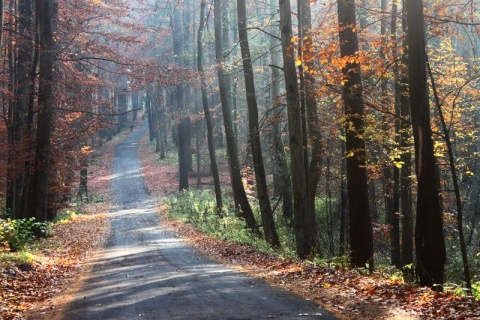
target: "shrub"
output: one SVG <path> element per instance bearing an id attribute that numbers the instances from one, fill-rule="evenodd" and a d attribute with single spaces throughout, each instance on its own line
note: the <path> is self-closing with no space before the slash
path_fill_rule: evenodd
<path id="1" fill-rule="evenodd" d="M 0 247 L 8 247 L 10 251 L 14 252 L 23 250 L 27 244 L 32 242 L 40 237 L 48 237 L 51 233 L 51 225 L 47 222 L 37 222 L 35 218 L 21 219 L 12 219 L 9 218 L 5 219 L 0 219 Z"/>

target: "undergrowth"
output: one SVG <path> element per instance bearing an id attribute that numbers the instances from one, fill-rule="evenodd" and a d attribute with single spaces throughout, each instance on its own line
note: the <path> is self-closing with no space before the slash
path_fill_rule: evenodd
<path id="1" fill-rule="evenodd" d="M 167 200 L 170 216 L 192 224 L 196 228 L 205 234 L 220 239 L 250 245 L 260 252 L 272 253 L 281 258 L 295 258 L 294 236 L 293 231 L 286 220 L 276 216 L 277 230 L 281 244 L 280 249 L 273 249 L 263 240 L 247 230 L 244 222 L 238 215 L 230 197 L 224 196 L 224 207 L 221 213 L 217 212 L 216 208 L 215 195 L 209 190 L 188 190 L 170 196 Z M 376 255 L 377 262 L 376 270 L 386 278 L 412 283 L 416 280 L 411 272 L 415 265 L 410 265 L 408 270 L 399 270 L 388 264 L 389 248 L 383 248 L 385 239 L 377 249 L 382 252 Z M 315 257 L 310 262 L 330 268 L 349 268 L 349 258 L 347 254 L 341 255 L 333 255 L 331 251 L 333 239 L 331 238 L 324 242 L 324 253 L 322 257 Z M 465 296 L 465 290 L 462 285 L 456 283 L 462 283 L 461 279 L 455 279 L 460 281 L 445 284 L 445 290 L 461 296 Z M 480 300 L 480 279 L 478 275 L 474 275 L 472 292 L 475 299 Z M 328 223 L 328 218 L 326 206 L 320 202 L 316 204 L 319 209 L 319 222 Z M 255 201 L 250 201 L 256 218 L 260 222 L 258 205 Z M 447 265 L 447 273 L 450 271 Z"/>
<path id="2" fill-rule="evenodd" d="M 244 221 L 238 216 L 233 203 L 229 197 L 223 197 L 224 201 L 224 206 L 222 212 L 217 212 L 215 198 L 214 194 L 209 190 L 187 190 L 170 196 L 167 200 L 170 217 L 177 218 L 193 225 L 194 227 L 207 235 L 220 239 L 251 246 L 260 252 L 274 253 L 279 256 L 286 258 L 295 256 L 291 239 L 291 230 L 284 224 L 277 226 L 277 231 L 282 245 L 280 249 L 274 249 L 263 240 L 246 229 Z M 259 221 L 259 213 L 255 206 L 252 206 L 254 211 L 255 218 Z"/>
<path id="3" fill-rule="evenodd" d="M 53 221 L 37 221 L 34 217 L 28 218 L 16 219 L 12 218 L 10 214 L 6 212 L 0 216 L 0 261 L 11 262 L 15 264 L 20 264 L 31 263 L 33 259 L 33 255 L 29 251 L 29 247 L 34 247 L 34 243 L 40 239 L 49 237 L 53 235 L 53 225 L 56 223 L 63 223 L 78 217 L 82 210 L 82 205 L 78 200 L 71 203 L 71 207 L 60 212 Z"/>

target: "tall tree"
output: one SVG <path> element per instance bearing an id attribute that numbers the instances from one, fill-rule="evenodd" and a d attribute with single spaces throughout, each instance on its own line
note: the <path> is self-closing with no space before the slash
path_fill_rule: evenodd
<path id="1" fill-rule="evenodd" d="M 289 224 L 291 224 L 293 215 L 293 209 L 291 179 L 285 149 L 285 145 L 282 138 L 281 126 L 284 116 L 283 107 L 280 98 L 282 91 L 281 84 L 282 78 L 280 66 L 281 64 L 281 58 L 276 49 L 280 41 L 280 31 L 278 27 L 274 22 L 277 14 L 278 0 L 270 0 L 270 13 L 272 20 L 270 30 L 271 35 L 270 40 L 270 55 L 272 67 L 271 76 L 271 99 L 274 109 L 273 113 L 272 138 L 274 169 L 273 167 L 274 190 L 274 195 L 282 197 L 282 206 L 283 214 Z"/>
<path id="2" fill-rule="evenodd" d="M 190 122 L 187 113 L 185 102 L 185 91 L 184 84 L 181 80 L 176 86 L 175 90 L 176 94 L 177 127 L 178 150 L 179 172 L 179 190 L 189 189 L 189 183 L 188 174 L 191 162 L 191 154 L 189 128 Z M 183 34 L 181 9 L 178 5 L 174 10 L 172 18 L 172 27 L 174 47 L 175 62 L 177 66 L 183 65 L 183 56 L 184 52 L 183 47 Z"/>
<path id="3" fill-rule="evenodd" d="M 391 200 L 390 210 L 386 211 L 387 219 L 391 227 L 390 229 L 391 263 L 398 268 L 401 268 L 400 229 L 400 169 L 398 165 L 393 165 L 393 178 L 390 184 L 392 191 L 390 196 Z M 386 50 L 382 49 L 387 47 L 387 41 L 391 41 L 393 45 L 392 50 L 392 55 L 395 60 L 398 56 L 396 33 L 397 35 L 397 3 L 393 0 L 392 7 L 390 25 L 390 39 L 387 38 L 387 21 L 382 21 L 381 28 L 381 34 L 383 43 L 379 54 L 386 64 Z M 401 89 L 401 85 L 398 80 L 399 66 L 397 61 L 393 65 L 394 81 L 394 98 L 395 126 L 395 139 L 400 145 L 401 133 L 401 106 L 400 101 Z M 382 97 L 386 97 L 388 84 L 386 79 L 381 83 Z M 387 8 L 387 0 L 382 0 L 381 5 L 382 12 L 386 12 Z M 386 166 L 384 172 L 392 170 Z M 400 161 L 399 157 L 393 161 Z M 386 127 L 386 132 L 388 132 Z"/>
<path id="4" fill-rule="evenodd" d="M 214 131 L 213 122 L 208 102 L 207 87 L 203 63 L 204 56 L 203 47 L 203 33 L 206 22 L 205 19 L 205 10 L 207 2 L 206 0 L 201 0 L 201 6 L 199 26 L 197 40 L 197 48 L 198 52 L 197 59 L 197 67 L 200 75 L 202 104 L 207 128 L 207 140 L 210 159 L 213 181 L 214 179 L 214 187 L 216 199 L 217 209 L 220 212 L 223 206 L 218 167 L 216 157 L 216 151 L 215 149 L 213 131 Z"/>
<path id="5" fill-rule="evenodd" d="M 25 170 L 25 164 L 18 160 L 23 159 L 28 159 L 26 146 L 28 122 L 28 113 L 30 109 L 30 103 L 31 76 L 33 65 L 34 41 L 35 37 L 33 32 L 34 20 L 33 1 L 29 0 L 20 0 L 18 3 L 18 29 L 20 33 L 17 43 L 17 50 L 15 71 L 16 85 L 14 95 L 13 112 L 9 127 L 10 143 L 9 161 L 11 157 L 13 157 L 9 163 L 9 181 L 12 185 L 8 187 L 7 200 L 7 206 L 14 217 L 20 218 L 25 215 L 24 209 L 22 205 L 24 199 L 28 194 L 28 181 L 29 177 Z"/>
<path id="6" fill-rule="evenodd" d="M 224 61 L 222 39 L 222 12 L 222 0 L 214 0 L 214 20 L 215 42 L 215 51 L 217 67 L 217 71 L 223 117 L 227 148 L 227 152 L 229 159 L 232 189 L 234 196 L 235 205 L 239 207 L 239 215 L 244 218 L 248 228 L 258 234 L 258 227 L 245 191 L 242 180 L 240 169 L 240 164 L 238 158 L 238 152 L 236 144 L 236 140 L 233 129 L 233 122 L 231 118 L 231 112 L 225 78 Z"/>
<path id="7" fill-rule="evenodd" d="M 254 170 L 255 174 L 257 192 L 258 196 L 264 233 L 266 241 L 274 246 L 279 246 L 279 242 L 272 211 L 268 191 L 260 139 L 260 129 L 258 121 L 258 110 L 254 79 L 253 68 L 248 39 L 246 7 L 245 0 L 237 0 L 238 28 L 245 82 L 247 106 L 248 107 L 249 139 L 252 152 Z"/>
<path id="8" fill-rule="evenodd" d="M 283 56 L 283 67 L 285 79 L 289 133 L 289 140 L 291 167 L 292 189 L 294 204 L 294 227 L 297 253 L 302 259 L 314 254 L 316 245 L 315 236 L 309 232 L 308 219 L 308 205 L 305 161 L 304 152 L 302 120 L 300 106 L 300 97 L 297 82 L 297 75 L 295 67 L 295 60 L 292 41 L 291 5 L 289 0 L 279 0 L 280 16 L 280 25 Z"/>
<path id="9" fill-rule="evenodd" d="M 52 0 L 36 0 L 36 5 L 35 10 L 39 22 L 40 44 L 40 58 L 38 104 L 35 162 L 35 169 L 33 179 L 33 186 L 30 210 L 34 217 L 39 221 L 43 221 L 47 220 L 48 205 L 49 180 L 51 165 L 51 138 L 53 130 L 54 102 L 53 92 L 54 72 L 54 51 L 55 47 L 54 32 L 54 21 L 58 4 Z"/>
<path id="10" fill-rule="evenodd" d="M 400 86 L 400 103 L 401 125 L 400 148 L 402 150 L 401 161 L 403 163 L 400 176 L 401 188 L 400 192 L 401 202 L 402 224 L 401 233 L 402 231 L 401 252 L 401 257 L 403 266 L 413 263 L 414 259 L 413 253 L 414 225 L 411 189 L 411 181 L 412 159 L 408 141 L 410 140 L 411 134 L 411 125 L 410 100 L 408 94 L 408 71 L 405 69 L 408 64 L 408 47 L 406 39 L 402 39 L 402 44 L 403 52 L 401 56 L 401 67 L 399 70 L 399 78 L 398 82 Z M 405 34 L 407 30 L 406 9 L 405 0 L 403 0 L 402 7 L 402 30 Z"/>
<path id="11" fill-rule="evenodd" d="M 349 223 L 351 262 L 354 267 L 363 267 L 367 264 L 373 269 L 373 236 L 371 219 L 369 208 L 366 163 L 366 156 L 363 119 L 364 109 L 360 64 L 358 60 L 358 41 L 356 29 L 355 4 L 354 0 L 337 0 L 340 50 L 341 57 L 349 59 L 342 68 L 343 82 L 342 96 L 344 103 L 344 108 L 346 125 L 347 181 L 349 208 Z"/>
<path id="12" fill-rule="evenodd" d="M 423 6 L 422 0 L 406 0 L 408 28 L 407 37 L 409 52 L 408 66 L 411 112 L 415 146 L 415 162 L 418 185 L 417 194 L 417 205 L 415 235 L 416 259 L 416 270 L 420 281 L 420 285 L 432 287 L 441 291 L 444 280 L 444 269 L 446 258 L 446 252 L 443 231 L 443 222 L 439 196 L 438 179 L 436 168 L 430 119 L 430 113 L 427 82 L 426 64 L 427 60 L 425 40 Z"/>
<path id="13" fill-rule="evenodd" d="M 302 63 L 299 68 L 302 75 L 302 86 L 301 99 L 305 102 L 307 129 L 307 133 L 310 146 L 311 158 L 308 165 L 307 178 L 308 220 L 307 224 L 310 228 L 309 233 L 313 236 L 312 241 L 317 242 L 317 229 L 316 208 L 315 204 L 317 188 L 321 176 L 322 162 L 322 137 L 319 128 L 319 123 L 315 90 L 315 80 L 311 72 L 314 68 L 314 60 L 310 53 L 313 51 L 313 38 L 311 32 L 312 27 L 311 16 L 310 0 L 298 0 L 300 32 L 300 44 L 299 53 Z"/>

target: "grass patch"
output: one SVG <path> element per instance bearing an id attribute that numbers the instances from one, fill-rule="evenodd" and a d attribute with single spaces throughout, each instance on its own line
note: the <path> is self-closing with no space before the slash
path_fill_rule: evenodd
<path id="1" fill-rule="evenodd" d="M 258 252 L 272 253 L 282 258 L 287 258 L 295 256 L 292 237 L 293 233 L 287 225 L 281 223 L 277 225 L 277 231 L 282 245 L 280 249 L 273 249 L 265 240 L 254 235 L 246 228 L 245 223 L 238 215 L 231 199 L 226 196 L 223 197 L 224 203 L 224 207 L 221 213 L 216 213 L 216 208 L 215 195 L 209 190 L 188 190 L 170 196 L 167 200 L 169 216 L 191 224 L 198 230 L 207 235 L 215 238 L 251 246 Z M 254 201 L 251 201 L 252 208 L 256 217 L 256 221 L 261 221 L 258 206 Z"/>
<path id="2" fill-rule="evenodd" d="M 29 265 L 33 263 L 36 259 L 35 255 L 27 251 L 22 251 L 20 252 L 6 252 L 0 253 L 0 263 L 6 263 L 18 265 Z"/>

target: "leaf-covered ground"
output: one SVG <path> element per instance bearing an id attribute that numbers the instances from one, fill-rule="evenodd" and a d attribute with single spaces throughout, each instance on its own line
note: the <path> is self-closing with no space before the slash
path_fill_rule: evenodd
<path id="1" fill-rule="evenodd" d="M 428 289 L 415 287 L 398 281 L 389 280 L 378 274 L 367 276 L 355 271 L 343 269 L 330 269 L 303 262 L 288 260 L 281 260 L 271 255 L 256 252 L 250 247 L 231 243 L 204 236 L 187 224 L 165 218 L 165 208 L 160 203 L 159 210 L 161 219 L 205 255 L 248 273 L 313 301 L 327 309 L 341 319 L 480 319 L 480 303 L 452 295 L 435 293 Z M 87 212 L 79 218 L 56 226 L 55 237 L 46 240 L 38 247 L 43 249 L 36 252 L 36 262 L 31 265 L 21 266 L 2 265 L 0 275 L 1 286 L 0 299 L 1 319 L 23 319 L 28 317 L 32 319 L 54 319 L 56 314 L 54 308 L 58 308 L 60 302 L 50 299 L 69 287 L 73 287 L 80 274 L 79 264 L 87 259 L 95 248 L 105 240 L 108 230 L 108 220 L 104 214 L 108 209 L 106 202 L 87 207 Z M 158 166 L 157 157 L 148 144 L 148 139 L 143 139 L 140 152 L 149 191 L 159 197 L 175 192 L 177 185 L 177 175 L 175 166 Z M 89 192 L 99 194 L 107 194 L 109 183 L 110 166 L 113 155 L 113 145 L 109 145 L 90 168 Z"/>
<path id="2" fill-rule="evenodd" d="M 49 303 L 49 299 L 63 291 L 73 278 L 77 278 L 80 272 L 79 265 L 91 256 L 96 249 L 103 243 L 109 229 L 106 214 L 109 206 L 105 201 L 93 204 L 88 204 L 83 209 L 82 215 L 75 219 L 54 225 L 53 237 L 43 239 L 29 250 L 33 255 L 33 262 L 17 266 L 10 262 L 2 262 L 0 266 L 0 311 L 1 319 L 25 319 L 34 309 L 37 316 L 29 316 L 33 319 L 54 307 Z M 89 193 L 106 197 L 109 184 L 109 176 L 114 147 L 113 143 L 107 145 L 102 149 L 102 153 L 94 158 L 89 168 L 90 175 L 89 182 Z"/>
<path id="3" fill-rule="evenodd" d="M 449 293 L 436 293 L 429 289 L 416 287 L 399 280 L 391 280 L 379 274 L 366 275 L 356 270 L 326 268 L 299 261 L 282 260 L 272 255 L 257 252 L 250 247 L 207 237 L 196 230 L 190 225 L 178 221 L 165 218 L 165 207 L 160 204 L 159 208 L 160 218 L 200 251 L 211 258 L 261 278 L 270 283 L 286 289 L 314 301 L 341 319 L 480 319 L 480 303 L 466 298 L 461 298 Z M 149 145 L 147 139 L 143 139 L 139 154 L 144 168 L 148 188 L 153 194 L 164 195 L 175 191 L 177 184 L 176 168 L 160 166 L 157 161 L 158 157 Z"/>

